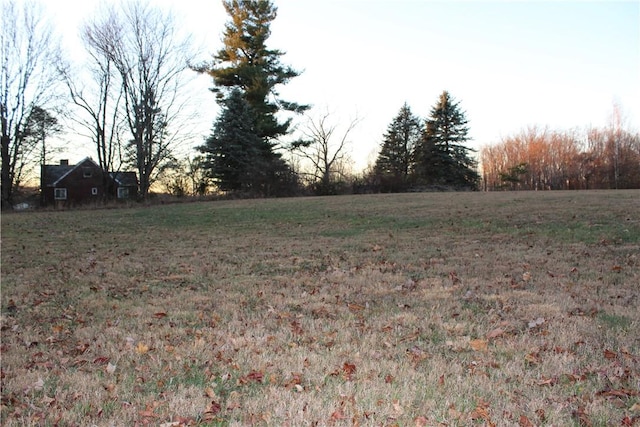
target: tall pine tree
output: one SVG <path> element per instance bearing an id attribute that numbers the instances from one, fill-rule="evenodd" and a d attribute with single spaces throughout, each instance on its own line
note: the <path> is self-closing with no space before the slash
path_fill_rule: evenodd
<path id="1" fill-rule="evenodd" d="M 249 165 L 235 178 L 231 172 L 232 162 L 228 163 L 228 172 L 223 176 L 212 169 L 211 174 L 215 176 L 220 188 L 248 190 L 244 184 L 237 188 L 245 173 L 250 173 L 254 176 L 250 191 L 254 195 L 270 196 L 292 194 L 296 181 L 294 174 L 278 152 L 278 139 L 290 132 L 291 118 L 281 121 L 275 116 L 281 111 L 303 113 L 308 106 L 282 100 L 275 89 L 300 74 L 296 70 L 281 63 L 280 58 L 284 52 L 266 47 L 266 42 L 270 35 L 270 25 L 277 15 L 277 8 L 268 0 L 224 0 L 223 4 L 230 18 L 225 27 L 223 38 L 224 47 L 215 54 L 212 62 L 196 68 L 197 71 L 209 74 L 213 79 L 219 102 L 229 111 L 231 105 L 223 105 L 229 99 L 239 96 L 250 106 L 251 124 L 253 136 L 238 146 L 228 148 L 242 164 Z M 226 140 L 219 138 L 217 144 L 221 144 Z"/>
<path id="2" fill-rule="evenodd" d="M 212 76 L 215 86 L 214 90 L 221 99 L 234 89 L 240 89 L 245 99 L 252 108 L 257 119 L 256 128 L 258 135 L 275 145 L 275 140 L 289 132 L 291 120 L 279 121 L 275 115 L 280 111 L 302 113 L 310 107 L 280 99 L 276 87 L 287 83 L 293 78 L 301 74 L 289 66 L 283 65 L 280 59 L 285 53 L 276 49 L 269 49 L 266 44 L 271 33 L 270 28 L 271 22 L 277 17 L 277 8 L 268 0 L 224 0 L 223 5 L 230 18 L 225 27 L 223 38 L 224 47 L 215 54 L 212 63 L 198 67 L 196 71 L 205 72 Z"/>
<path id="3" fill-rule="evenodd" d="M 414 171 L 418 183 L 425 185 L 442 185 L 447 187 L 476 189 L 479 181 L 479 176 L 476 169 L 477 163 L 470 154 L 473 150 L 464 145 L 469 139 L 467 121 L 465 114 L 446 90 L 440 96 L 436 105 L 432 108 L 430 116 L 427 120 L 424 134 L 414 151 Z"/>
<path id="4" fill-rule="evenodd" d="M 404 191 L 408 188 L 412 153 L 422 134 L 422 126 L 419 118 L 414 115 L 409 107 L 405 102 L 385 133 L 381 149 L 376 161 L 374 169 L 375 177 L 380 186 L 380 190 L 384 192 L 391 192 Z"/>

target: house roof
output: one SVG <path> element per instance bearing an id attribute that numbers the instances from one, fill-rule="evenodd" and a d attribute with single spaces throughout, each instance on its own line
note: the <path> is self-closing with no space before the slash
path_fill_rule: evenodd
<path id="1" fill-rule="evenodd" d="M 73 171 L 79 167 L 89 161 L 94 167 L 99 168 L 99 167 L 90 157 L 86 157 L 86 158 L 79 162 L 75 165 L 45 165 L 44 175 L 44 186 L 51 186 L 55 187 L 58 183 Z"/>
<path id="2" fill-rule="evenodd" d="M 93 167 L 100 169 L 99 165 L 89 157 L 87 157 L 75 165 L 45 165 L 43 173 L 43 186 L 48 187 L 54 187 L 67 176 L 75 170 L 83 166 L 87 166 L 87 162 Z M 138 185 L 137 176 L 136 172 L 109 172 L 109 176 L 120 186 L 135 187 Z"/>
<path id="3" fill-rule="evenodd" d="M 110 172 L 109 174 L 112 179 L 120 186 L 138 186 L 137 175 L 135 172 Z"/>

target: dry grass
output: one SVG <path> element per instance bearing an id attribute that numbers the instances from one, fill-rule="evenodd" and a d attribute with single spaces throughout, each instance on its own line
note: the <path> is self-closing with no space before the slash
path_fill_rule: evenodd
<path id="1" fill-rule="evenodd" d="M 640 192 L 601 192 L 416 194 L 219 202 L 115 210 L 33 213 L 2 215 L 2 425 L 165 425 L 383 426 L 490 425 L 631 425 L 640 423 L 640 314 L 638 310 L 640 274 Z"/>

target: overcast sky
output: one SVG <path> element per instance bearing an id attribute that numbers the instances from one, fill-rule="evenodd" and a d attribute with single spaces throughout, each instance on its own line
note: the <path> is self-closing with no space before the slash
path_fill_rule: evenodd
<path id="1" fill-rule="evenodd" d="M 314 105 L 313 115 L 329 110 L 335 123 L 345 125 L 356 116 L 362 119 L 351 138 L 354 157 L 359 168 L 374 158 L 384 131 L 406 101 L 417 116 L 426 117 L 443 89 L 449 91 L 468 115 L 472 148 L 491 144 L 530 125 L 547 126 L 553 129 L 571 129 L 606 125 L 615 101 L 622 107 L 630 127 L 638 129 L 640 122 L 640 2 L 588 1 L 495 1 L 357 0 L 274 0 L 279 15 L 272 24 L 269 46 L 287 52 L 282 61 L 304 72 L 279 91 L 285 99 Z M 205 57 L 221 47 L 221 36 L 227 16 L 219 0 L 151 0 L 162 7 L 171 7 L 202 47 Z M 56 21 L 64 23 L 65 42 L 72 44 L 81 21 L 94 11 L 98 0 L 90 0 L 78 5 L 75 1 L 54 0 L 53 4 L 72 3 L 74 8 L 57 8 L 52 12 Z M 203 139 L 218 111 L 212 96 L 204 91 L 203 107 L 211 103 L 203 119 Z M 203 76 L 201 83 L 205 88 L 211 83 Z"/>

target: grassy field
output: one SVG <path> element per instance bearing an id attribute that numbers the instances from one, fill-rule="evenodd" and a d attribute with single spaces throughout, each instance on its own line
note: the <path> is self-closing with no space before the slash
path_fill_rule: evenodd
<path id="1" fill-rule="evenodd" d="M 640 191 L 581 192 L 436 193 L 212 202 L 121 209 L 2 214 L 1 375 L 1 425 L 75 426 L 188 425 L 215 426 L 465 426 L 469 425 L 570 426 L 640 425 Z"/>

